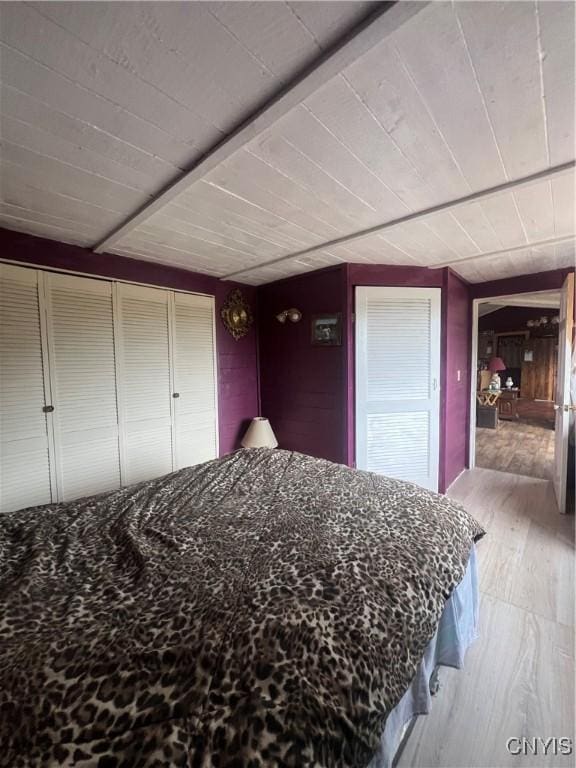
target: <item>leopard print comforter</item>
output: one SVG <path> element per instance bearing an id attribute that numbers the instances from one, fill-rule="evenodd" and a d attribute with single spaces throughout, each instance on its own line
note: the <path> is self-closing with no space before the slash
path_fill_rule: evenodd
<path id="1" fill-rule="evenodd" d="M 472 544 L 484 531 L 457 503 L 412 485 L 283 450 L 256 449 L 243 451 L 148 482 L 103 495 L 0 516 L 0 765 L 5 766 L 176 766 L 229 768 L 366 766 L 376 750 L 387 714 L 407 689 L 453 587 L 461 580 Z"/>

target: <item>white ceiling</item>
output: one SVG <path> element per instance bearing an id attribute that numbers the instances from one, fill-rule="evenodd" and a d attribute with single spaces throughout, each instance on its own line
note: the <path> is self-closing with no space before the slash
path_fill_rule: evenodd
<path id="1" fill-rule="evenodd" d="M 435 2 L 425 7 L 261 131 L 256 130 L 227 157 L 106 246 L 110 252 L 172 264 L 221 277 L 251 268 L 236 278 L 254 285 L 341 261 L 432 266 L 449 264 L 471 283 L 573 265 L 575 222 L 574 170 L 550 176 L 348 241 L 350 235 L 574 161 L 575 62 L 574 2 Z M 2 150 L 0 226 L 91 247 L 97 245 L 217 145 L 365 17 L 378 4 L 341 2 L 251 3 L 239 2 L 31 3 L 0 3 Z"/>

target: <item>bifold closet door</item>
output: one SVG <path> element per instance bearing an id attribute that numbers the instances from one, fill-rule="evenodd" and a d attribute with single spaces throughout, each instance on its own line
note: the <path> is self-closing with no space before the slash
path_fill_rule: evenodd
<path id="1" fill-rule="evenodd" d="M 49 456 L 49 438 L 46 408 L 49 404 L 45 395 L 43 371 L 43 362 L 46 352 L 43 348 L 39 299 L 38 274 L 36 270 L 0 264 L 0 511 L 4 512 L 52 502 L 51 471 Z"/>
<path id="2" fill-rule="evenodd" d="M 169 340 L 169 324 L 170 292 L 128 284 L 116 284 L 116 307 L 118 367 L 118 388 L 120 415 L 122 464 L 122 483 L 126 485 L 169 473 L 173 467 L 172 379 Z"/>
<path id="3" fill-rule="evenodd" d="M 216 373 L 215 368 L 214 309 L 214 299 L 210 297 L 178 293 L 173 293 L 173 315 L 172 331 L 175 399 L 174 404 L 175 432 L 175 468 L 182 468 L 215 458 L 217 453 Z"/>
<path id="4" fill-rule="evenodd" d="M 52 395 L 56 474 L 59 500 L 66 500 L 118 488 L 120 484 L 120 464 L 115 359 L 112 286 L 110 282 L 50 273 L 45 273 L 45 280 L 50 379 Z"/>

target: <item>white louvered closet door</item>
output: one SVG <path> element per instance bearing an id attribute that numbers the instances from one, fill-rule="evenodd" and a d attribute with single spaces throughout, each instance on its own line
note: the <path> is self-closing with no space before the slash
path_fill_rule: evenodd
<path id="1" fill-rule="evenodd" d="M 415 288 L 359 287 L 356 291 L 356 462 L 358 468 L 413 482 L 431 490 L 437 490 L 439 449 L 440 313 L 441 289 Z"/>
<path id="2" fill-rule="evenodd" d="M 173 468 L 172 379 L 169 343 L 169 317 L 170 291 L 117 283 L 118 377 L 118 387 L 121 421 L 121 443 L 123 474 L 122 480 L 125 485 L 145 480 L 171 472 Z"/>
<path id="3" fill-rule="evenodd" d="M 50 374 L 54 411 L 53 415 L 58 496 L 61 501 L 118 488 L 120 484 L 120 463 L 115 361 L 112 286 L 110 282 L 57 274 L 45 273 L 45 280 Z"/>
<path id="4" fill-rule="evenodd" d="M 217 430 L 214 313 L 214 301 L 213 297 L 173 293 L 173 319 L 172 328 L 175 396 L 174 401 L 175 433 L 175 469 L 211 460 L 217 456 Z"/>
<path id="5" fill-rule="evenodd" d="M 46 414 L 43 409 L 49 404 L 45 395 L 43 371 L 43 359 L 46 353 L 43 347 L 38 289 L 38 271 L 9 265 L 0 264 L 0 511 L 4 512 L 52 502 L 51 471 L 49 456 L 49 433 Z"/>

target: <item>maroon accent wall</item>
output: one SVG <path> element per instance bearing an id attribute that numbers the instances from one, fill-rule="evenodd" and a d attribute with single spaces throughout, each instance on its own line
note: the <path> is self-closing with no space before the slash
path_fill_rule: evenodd
<path id="1" fill-rule="evenodd" d="M 261 400 L 263 415 L 269 418 L 281 447 L 341 463 L 347 463 L 347 395 L 346 360 L 347 348 L 346 327 L 346 268 L 338 266 L 265 285 L 259 288 Z M 344 335 L 342 346 L 320 347 L 311 345 L 311 324 L 312 314 L 342 312 Z M 299 323 L 279 323 L 275 317 L 279 312 L 292 307 L 299 309 L 304 315 Z"/>
<path id="2" fill-rule="evenodd" d="M 470 293 L 471 299 L 491 297 L 546 290 L 556 290 L 562 287 L 566 277 L 570 272 L 574 272 L 574 268 L 561 269 L 545 271 L 498 280 L 474 284 L 470 284 Z"/>
<path id="3" fill-rule="evenodd" d="M 444 290 L 443 294 L 445 313 L 443 323 L 443 335 L 445 350 L 443 372 L 444 411 L 441 425 L 443 432 L 439 487 L 444 492 L 468 465 L 469 456 L 470 381 L 471 370 L 471 303 L 468 284 L 450 270 L 446 270 L 444 278 Z"/>
<path id="4" fill-rule="evenodd" d="M 257 338 L 256 326 L 242 340 L 235 341 L 220 321 L 220 309 L 231 289 L 239 284 L 220 281 L 214 278 L 185 270 L 110 254 L 96 254 L 90 250 L 7 230 L 0 228 L 0 258 L 40 267 L 69 270 L 89 275 L 137 282 L 156 286 L 215 295 L 218 360 L 219 428 L 220 453 L 225 454 L 239 447 L 239 442 L 251 418 L 259 413 Z M 255 316 L 257 307 L 257 290 L 249 286 L 240 286 L 253 307 Z"/>
<path id="5" fill-rule="evenodd" d="M 261 397 L 263 414 L 269 418 L 282 447 L 353 466 L 355 458 L 355 369 L 353 317 L 355 287 L 361 285 L 439 287 L 442 291 L 441 387 L 445 395 L 441 400 L 439 489 L 443 491 L 466 466 L 468 457 L 468 416 L 471 319 L 468 286 L 448 269 L 347 264 L 299 276 L 259 287 Z M 321 348 L 310 345 L 310 316 L 323 312 L 341 312 L 343 316 L 343 343 L 341 347 Z M 276 313 L 293 306 L 304 312 L 301 323 L 282 325 L 275 320 Z M 457 370 L 461 370 L 461 381 L 457 381 Z"/>
<path id="6" fill-rule="evenodd" d="M 358 285 L 369 286 L 438 287 L 442 287 L 445 269 L 430 269 L 422 267 L 378 265 L 349 264 L 349 276 L 348 283 L 350 288 Z"/>

